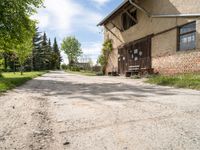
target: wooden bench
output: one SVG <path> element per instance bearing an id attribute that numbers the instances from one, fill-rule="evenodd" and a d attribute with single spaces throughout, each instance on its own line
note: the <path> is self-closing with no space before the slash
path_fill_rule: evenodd
<path id="1" fill-rule="evenodd" d="M 140 70 L 140 66 L 138 65 L 134 66 L 130 66 L 128 67 L 128 71 L 126 73 L 126 77 L 130 77 L 135 74 L 135 75 L 139 74 Z"/>

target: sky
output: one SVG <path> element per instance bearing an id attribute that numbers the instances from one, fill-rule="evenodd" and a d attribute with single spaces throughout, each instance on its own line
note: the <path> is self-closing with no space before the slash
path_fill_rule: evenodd
<path id="1" fill-rule="evenodd" d="M 64 37 L 71 36 L 75 36 L 80 42 L 82 46 L 83 53 L 92 59 L 95 64 L 97 59 L 100 53 L 103 41 L 103 31 L 101 27 L 95 26 L 124 0 L 44 0 L 44 4 L 45 8 L 40 8 L 35 16 L 32 17 L 38 21 L 38 25 L 41 32 L 46 32 L 48 37 L 53 41 L 54 37 L 56 37 L 59 44 L 61 43 Z M 67 58 L 62 52 L 64 63 L 67 63 Z"/>

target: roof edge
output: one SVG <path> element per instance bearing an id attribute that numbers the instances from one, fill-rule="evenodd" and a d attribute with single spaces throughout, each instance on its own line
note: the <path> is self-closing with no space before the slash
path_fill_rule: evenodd
<path id="1" fill-rule="evenodd" d="M 124 2 L 123 2 L 116 8 L 108 15 L 100 22 L 96 25 L 99 26 L 101 26 L 105 24 L 106 21 L 107 23 L 107 19 L 108 20 L 120 9 L 126 4 L 130 1 L 128 0 L 124 0 Z"/>

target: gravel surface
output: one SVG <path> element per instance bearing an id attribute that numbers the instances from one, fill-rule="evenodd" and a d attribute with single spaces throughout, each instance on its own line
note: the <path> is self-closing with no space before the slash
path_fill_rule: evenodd
<path id="1" fill-rule="evenodd" d="M 135 80 L 118 77 L 89 77 L 85 76 L 68 74 L 61 71 L 59 72 L 51 72 L 35 79 L 20 87 L 1 96 L 0 97 L 0 150 L 37 150 L 41 149 L 46 150 L 161 150 L 166 150 L 170 149 L 181 150 L 195 150 L 200 149 L 200 91 L 170 88 L 146 84 L 139 80 Z"/>

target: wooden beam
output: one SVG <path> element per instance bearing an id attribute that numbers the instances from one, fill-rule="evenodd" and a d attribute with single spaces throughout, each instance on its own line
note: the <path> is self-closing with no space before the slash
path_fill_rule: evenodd
<path id="1" fill-rule="evenodd" d="M 110 23 L 115 27 L 121 32 L 122 32 L 122 29 L 116 25 L 116 24 L 111 21 Z"/>
<path id="2" fill-rule="evenodd" d="M 135 23 L 139 23 L 138 22 L 126 9 L 125 12 Z"/>
<path id="3" fill-rule="evenodd" d="M 124 43 L 115 33 L 111 31 L 108 27 L 104 26 L 108 31 L 112 34 L 122 43 Z"/>

